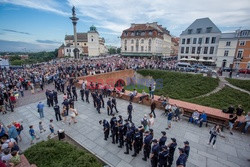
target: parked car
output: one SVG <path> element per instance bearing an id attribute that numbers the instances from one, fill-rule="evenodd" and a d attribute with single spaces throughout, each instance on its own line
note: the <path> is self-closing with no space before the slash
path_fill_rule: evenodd
<path id="1" fill-rule="evenodd" d="M 190 66 L 186 67 L 186 72 L 195 72 L 196 70 L 197 69 L 193 66 L 188 67 Z"/>
<path id="2" fill-rule="evenodd" d="M 250 69 L 241 69 L 237 72 L 242 73 L 243 73 L 246 74 L 244 73 L 250 74 Z"/>
<path id="3" fill-rule="evenodd" d="M 176 69 L 182 71 L 186 71 L 187 66 L 188 67 L 191 67 L 190 63 L 188 63 L 178 62 L 176 65 Z"/>

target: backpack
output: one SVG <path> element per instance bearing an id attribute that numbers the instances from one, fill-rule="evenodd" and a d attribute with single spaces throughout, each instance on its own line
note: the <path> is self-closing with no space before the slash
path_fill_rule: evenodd
<path id="1" fill-rule="evenodd" d="M 148 123 L 147 119 L 142 118 L 144 119 L 141 121 L 141 123 L 144 127 L 148 125 Z"/>

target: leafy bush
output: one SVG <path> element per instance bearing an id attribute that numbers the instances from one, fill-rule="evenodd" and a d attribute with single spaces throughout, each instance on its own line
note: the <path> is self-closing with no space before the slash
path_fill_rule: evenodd
<path id="1" fill-rule="evenodd" d="M 162 83 L 159 88 L 156 84 L 156 89 L 155 94 L 158 95 L 162 95 L 162 93 L 165 97 L 167 95 L 172 98 L 184 100 L 196 97 L 210 92 L 216 88 L 218 86 L 219 80 L 214 78 L 204 77 L 202 75 L 198 75 L 175 72 L 162 71 L 158 70 L 139 70 L 138 73 L 144 76 L 151 76 L 156 80 L 162 79 Z"/>
<path id="2" fill-rule="evenodd" d="M 250 91 L 250 80 L 243 80 L 235 79 L 227 78 L 226 80 L 231 84 L 240 88 L 244 89 L 248 91 Z"/>
<path id="3" fill-rule="evenodd" d="M 229 107 L 230 105 L 234 105 L 235 107 L 240 104 L 242 105 L 244 110 L 249 112 L 250 108 L 250 95 L 247 94 L 227 86 L 220 91 L 216 93 L 206 97 L 198 98 L 194 99 L 190 99 L 187 101 L 194 103 L 206 106 L 214 107 L 220 109 L 225 109 Z"/>
<path id="4" fill-rule="evenodd" d="M 31 164 L 35 164 L 39 167 L 91 167 L 102 167 L 102 164 L 92 155 L 86 151 L 84 150 L 79 149 L 74 146 L 73 146 L 66 142 L 54 140 L 52 139 L 45 142 L 44 141 L 36 144 L 31 147 L 24 152 L 25 155 Z"/>

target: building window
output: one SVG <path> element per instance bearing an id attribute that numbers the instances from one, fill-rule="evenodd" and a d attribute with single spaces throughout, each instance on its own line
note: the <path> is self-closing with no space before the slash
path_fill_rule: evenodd
<path id="1" fill-rule="evenodd" d="M 212 37 L 211 43 L 215 43 L 216 41 L 216 37 Z"/>
<path id="2" fill-rule="evenodd" d="M 151 46 L 148 46 L 148 50 L 150 53 L 151 49 Z"/>
<path id="3" fill-rule="evenodd" d="M 136 36 L 140 36 L 140 32 L 137 31 L 136 34 Z"/>
<path id="4" fill-rule="evenodd" d="M 144 39 L 141 39 L 141 44 L 145 43 L 144 42 Z"/>
<path id="5" fill-rule="evenodd" d="M 239 45 L 242 46 L 246 45 L 245 44 L 245 41 L 240 41 Z"/>
<path id="6" fill-rule="evenodd" d="M 209 39 L 211 38 L 207 37 L 206 36 L 205 43 L 206 44 L 210 43 L 209 42 Z"/>
<path id="7" fill-rule="evenodd" d="M 131 40 L 131 44 L 134 44 L 134 40 L 132 38 Z"/>
<path id="8" fill-rule="evenodd" d="M 204 54 L 207 54 L 208 52 L 208 47 L 204 47 Z"/>
<path id="9" fill-rule="evenodd" d="M 201 47 L 198 47 L 197 50 L 197 54 L 200 54 L 201 52 Z"/>
<path id="10" fill-rule="evenodd" d="M 131 50 L 133 53 L 134 49 L 134 46 L 131 46 Z"/>
<path id="11" fill-rule="evenodd" d="M 184 47 L 181 47 L 181 53 L 184 53 Z"/>
<path id="12" fill-rule="evenodd" d="M 125 51 L 127 51 L 127 46 L 125 46 Z"/>
<path id="13" fill-rule="evenodd" d="M 149 31 L 149 35 L 151 36 L 152 35 L 152 31 Z"/>
<path id="14" fill-rule="evenodd" d="M 76 44 L 79 45 L 79 43 Z"/>
<path id="15" fill-rule="evenodd" d="M 192 47 L 192 54 L 195 54 L 195 51 L 196 47 Z"/>
<path id="16" fill-rule="evenodd" d="M 136 42 L 136 50 L 138 53 L 139 49 L 139 39 L 137 39 Z"/>
<path id="17" fill-rule="evenodd" d="M 182 39 L 182 44 L 185 44 L 185 39 L 186 38 Z"/>
<path id="18" fill-rule="evenodd" d="M 142 45 L 141 47 L 141 52 L 143 52 L 144 51 L 144 47 Z"/>
<path id="19" fill-rule="evenodd" d="M 200 34 L 202 29 L 201 28 L 197 28 L 196 33 L 199 34 Z"/>
<path id="20" fill-rule="evenodd" d="M 244 31 L 241 31 L 241 34 L 240 32 L 241 36 L 248 36 L 248 30 Z"/>
<path id="21" fill-rule="evenodd" d="M 197 40 L 197 38 L 193 38 L 193 44 L 196 44 Z"/>
<path id="22" fill-rule="evenodd" d="M 250 60 L 247 65 L 247 69 L 250 69 Z"/>
<path id="23" fill-rule="evenodd" d="M 230 46 L 231 44 L 230 40 L 229 42 L 228 40 L 226 43 L 226 46 Z"/>
<path id="24" fill-rule="evenodd" d="M 204 60 L 207 60 L 209 58 L 207 57 L 203 57 Z"/>
<path id="25" fill-rule="evenodd" d="M 227 50 L 224 51 L 224 56 L 228 56 L 229 51 Z"/>
<path id="26" fill-rule="evenodd" d="M 239 50 L 241 51 L 238 51 L 237 58 L 242 58 L 243 51 Z"/>
<path id="27" fill-rule="evenodd" d="M 131 36 L 134 36 L 134 32 L 131 32 Z"/>
<path id="28" fill-rule="evenodd" d="M 214 52 L 214 47 L 210 47 L 210 51 L 209 54 L 213 54 Z"/>
<path id="29" fill-rule="evenodd" d="M 93 42 L 94 41 L 92 37 L 91 41 Z"/>
<path id="30" fill-rule="evenodd" d="M 191 34 L 192 33 L 192 29 L 188 29 L 188 34 Z"/>
<path id="31" fill-rule="evenodd" d="M 190 38 L 187 38 L 187 44 L 190 44 Z"/>
<path id="32" fill-rule="evenodd" d="M 123 34 L 126 36 L 129 34 L 126 32 Z"/>
<path id="33" fill-rule="evenodd" d="M 84 43 L 84 46 L 86 46 L 86 43 Z"/>
<path id="34" fill-rule="evenodd" d="M 152 40 L 150 39 L 149 38 L 148 45 L 151 46 Z"/>
<path id="35" fill-rule="evenodd" d="M 189 47 L 186 47 L 186 52 L 184 53 L 189 53 Z"/>
<path id="36" fill-rule="evenodd" d="M 202 38 L 199 38 L 198 44 L 202 44 Z"/>
<path id="37" fill-rule="evenodd" d="M 142 33 L 141 31 L 141 36 L 144 36 L 145 34 L 144 30 Z"/>
<path id="38" fill-rule="evenodd" d="M 211 33 L 212 27 L 207 27 L 206 29 L 206 33 Z"/>

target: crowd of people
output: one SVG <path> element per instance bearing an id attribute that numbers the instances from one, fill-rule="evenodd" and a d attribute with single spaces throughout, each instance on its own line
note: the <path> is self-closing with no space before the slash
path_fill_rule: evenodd
<path id="1" fill-rule="evenodd" d="M 164 61 L 149 59 L 145 59 L 123 58 L 115 57 L 110 59 L 81 60 L 77 61 L 67 60 L 60 60 L 20 69 L 0 69 L 0 110 L 4 115 L 9 110 L 14 111 L 15 104 L 19 97 L 25 96 L 25 92 L 29 89 L 33 95 L 36 87 L 45 93 L 47 100 L 47 107 L 53 107 L 55 114 L 55 120 L 69 125 L 77 123 L 77 118 L 78 112 L 75 108 L 74 102 L 80 100 L 90 104 L 89 96 L 91 95 L 94 107 L 96 108 L 97 113 L 101 113 L 100 109 L 106 107 L 107 114 L 112 116 L 110 121 L 105 119 L 99 122 L 103 125 L 104 135 L 104 140 L 108 140 L 111 136 L 113 144 L 117 144 L 121 148 L 125 147 L 125 154 L 129 154 L 133 149 L 133 157 L 136 157 L 142 150 L 145 162 L 150 158 L 152 167 L 161 166 L 172 166 L 174 158 L 174 153 L 177 146 L 176 139 L 171 137 L 171 142 L 167 144 L 167 135 L 166 131 L 162 131 L 162 137 L 158 139 L 154 137 L 154 132 L 153 128 L 155 116 L 156 103 L 154 99 L 155 84 L 149 86 L 149 94 L 142 92 L 139 103 L 143 103 L 144 99 L 150 100 L 150 114 L 143 117 L 140 125 L 136 126 L 133 122 L 133 100 L 137 95 L 136 88 L 130 95 L 130 101 L 127 110 L 128 117 L 125 120 L 120 114 L 117 118 L 114 113 L 118 114 L 116 97 L 121 97 L 125 92 L 124 88 L 118 91 L 114 87 L 114 90 L 104 87 L 100 90 L 98 83 L 91 83 L 89 87 L 84 81 L 78 93 L 74 84 L 77 82 L 77 77 L 81 76 L 92 75 L 126 69 L 139 69 L 143 68 L 158 69 L 174 69 L 175 61 Z M 18 142 L 22 140 L 21 135 L 23 128 L 20 122 L 14 122 L 8 126 L 8 131 L 0 124 L 0 134 L 2 155 L 1 160 L 9 166 L 14 165 L 20 162 Z M 183 110 L 175 105 L 170 105 L 168 97 L 161 96 L 158 100 L 165 110 L 165 114 L 167 121 L 166 130 L 171 129 L 171 120 L 178 121 Z M 44 133 L 48 128 L 50 132 L 48 139 L 53 135 L 57 135 L 53 123 L 53 119 L 50 120 L 47 128 L 43 125 L 44 111 L 45 104 L 40 101 L 37 105 L 37 111 L 41 119 L 38 126 L 40 133 Z M 179 156 L 176 162 L 176 166 L 181 167 L 185 167 L 189 154 L 190 149 L 189 142 L 185 141 L 179 148 Z M 205 112 L 201 113 L 197 111 L 190 117 L 189 121 L 202 127 L 203 123 L 207 121 L 207 116 Z M 215 148 L 216 138 L 221 132 L 220 127 L 217 125 L 210 129 L 210 138 L 208 144 L 212 144 Z M 29 125 L 29 132 L 31 139 L 31 144 L 33 144 L 35 139 L 39 141 L 39 136 L 35 130 L 34 125 Z M 236 114 L 231 117 L 229 122 L 231 135 L 232 133 L 232 128 L 237 119 L 237 115 L 241 115 L 243 111 L 238 106 Z M 250 115 L 249 112 L 244 121 L 237 126 L 241 126 L 244 123 L 243 133 L 246 133 L 249 126 Z M 44 89 L 44 85 L 53 82 L 55 86 L 53 90 Z M 63 102 L 59 105 L 58 98 L 58 92 L 63 93 Z M 105 105 L 104 98 L 108 99 Z M 80 99 L 77 97 L 80 93 Z M 233 108 L 229 108 L 230 112 Z"/>

